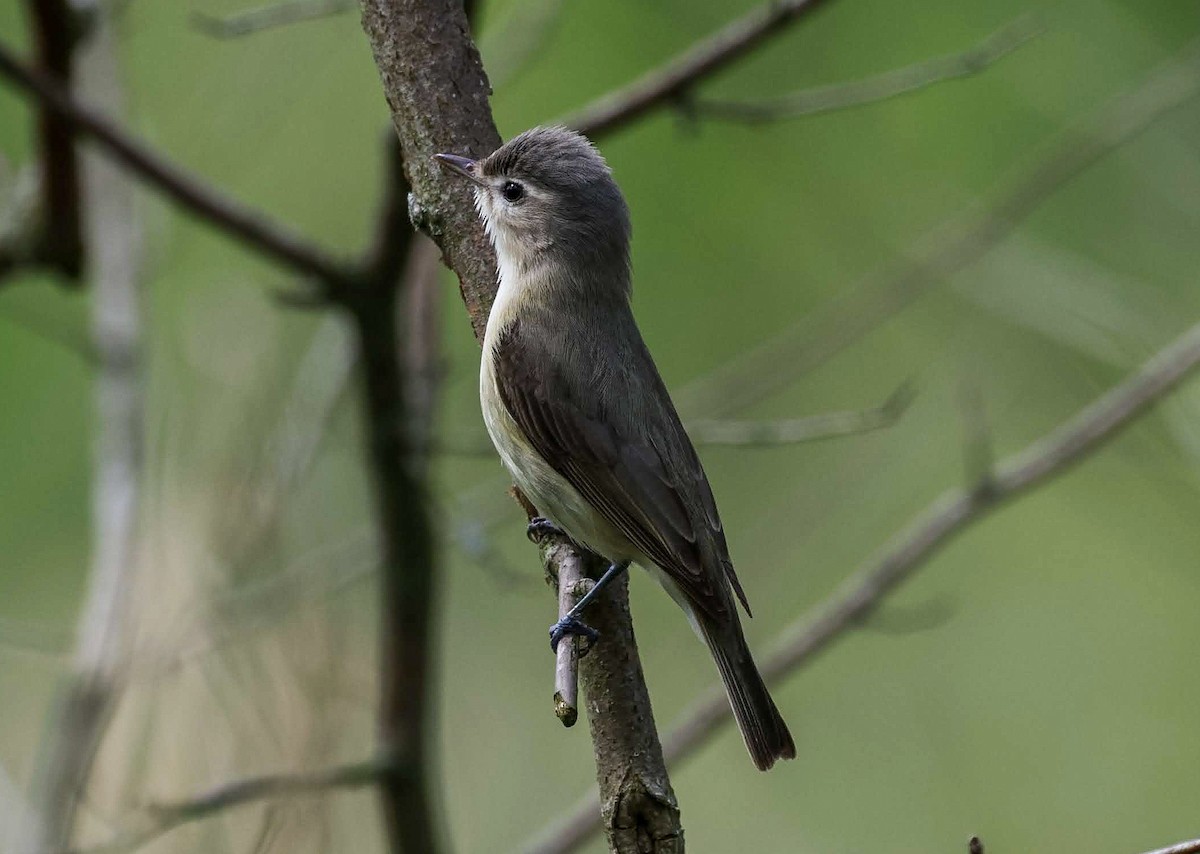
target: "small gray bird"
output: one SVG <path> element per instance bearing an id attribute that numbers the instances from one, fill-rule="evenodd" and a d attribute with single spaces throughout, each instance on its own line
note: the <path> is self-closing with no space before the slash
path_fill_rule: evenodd
<path id="1" fill-rule="evenodd" d="M 613 564 L 592 593 L 634 561 L 651 572 L 680 606 L 714 657 L 744 740 L 757 767 L 766 771 L 779 758 L 795 758 L 794 742 L 757 669 L 744 638 L 734 597 L 751 613 L 729 556 L 721 522 L 707 477 L 637 327 L 631 310 L 630 223 L 627 205 L 604 160 L 585 137 L 564 128 L 536 128 L 519 135 L 481 161 L 446 153 L 435 158 L 473 183 L 475 203 L 498 256 L 499 290 L 486 327 L 480 382 L 481 407 L 490 437 L 513 479 L 548 522 Z M 552 647 L 566 634 L 596 635 L 577 618 L 591 595 L 551 629 Z"/>

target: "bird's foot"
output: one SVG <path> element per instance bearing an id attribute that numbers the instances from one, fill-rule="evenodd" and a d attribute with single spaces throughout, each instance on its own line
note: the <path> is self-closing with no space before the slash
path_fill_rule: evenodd
<path id="1" fill-rule="evenodd" d="M 558 645 L 563 638 L 570 636 L 576 636 L 585 638 L 587 642 L 578 652 L 579 657 L 583 657 L 598 640 L 600 636 L 599 632 L 587 625 L 577 617 L 567 614 L 549 628 L 551 650 L 556 653 Z"/>
<path id="2" fill-rule="evenodd" d="M 540 544 L 541 540 L 547 537 L 564 535 L 564 532 L 547 519 L 541 516 L 532 518 L 527 527 L 527 537 L 536 544 Z"/>

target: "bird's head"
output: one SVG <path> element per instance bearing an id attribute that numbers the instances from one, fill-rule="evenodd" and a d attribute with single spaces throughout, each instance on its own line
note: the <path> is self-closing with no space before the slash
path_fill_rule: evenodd
<path id="1" fill-rule="evenodd" d="M 443 166 L 472 182 L 477 208 L 502 263 L 508 262 L 519 267 L 550 262 L 572 266 L 617 264 L 628 267 L 629 211 L 604 159 L 584 136 L 562 127 L 538 127 L 518 135 L 481 161 L 450 154 L 433 155 Z"/>

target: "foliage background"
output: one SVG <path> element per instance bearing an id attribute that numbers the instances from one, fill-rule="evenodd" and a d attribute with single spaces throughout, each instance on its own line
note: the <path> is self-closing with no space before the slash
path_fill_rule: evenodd
<path id="1" fill-rule="evenodd" d="M 977 527 L 939 555 L 870 622 L 774 691 L 797 738 L 800 760 L 758 775 L 732 729 L 673 773 L 691 851 L 952 852 L 979 833 L 992 851 L 1133 852 L 1195 834 L 1200 740 L 1195 734 L 1200 587 L 1200 387 L 1194 381 L 1095 459 Z M 366 755 L 373 738 L 373 548 L 352 387 L 343 398 L 304 480 L 265 510 L 259 489 L 289 399 L 315 381 L 344 334 L 336 319 L 281 309 L 271 296 L 295 283 L 148 193 L 143 193 L 149 456 L 144 506 L 144 599 L 138 606 L 139 671 L 112 724 L 85 819 L 98 840 L 140 806 L 255 771 L 319 766 Z M 998 452 L 1015 450 L 1073 412 L 1200 314 L 1200 106 L 1181 108 L 1060 191 L 1001 246 L 827 364 L 746 414 L 779 417 L 875 405 L 911 377 L 919 396 L 897 427 L 868 436 L 769 450 L 701 449 L 756 616 L 747 632 L 760 649 L 942 489 L 962 477 L 961 387 L 979 387 Z M 1048 32 L 984 74 L 870 107 L 765 126 L 690 125 L 667 113 L 641 122 L 602 146 L 634 211 L 635 311 L 669 386 L 680 389 L 836 297 L 1029 159 L 1054 132 L 1133 82 L 1200 32 L 1192 1 L 1028 3 Z M 137 133 L 211 181 L 348 253 L 366 243 L 379 189 L 385 103 L 355 14 L 217 42 L 190 26 L 189 12 L 235 12 L 236 0 L 132 0 L 120 18 L 129 111 Z M 550 715 L 551 665 L 544 638 L 554 607 L 495 460 L 445 457 L 435 467 L 446 557 L 439 600 L 439 763 L 455 851 L 509 851 L 572 802 L 593 778 L 586 729 L 563 730 Z M 86 580 L 92 411 L 86 297 L 30 276 L 0 291 L 0 760 L 6 786 L 26 788 Z M 915 7 L 873 0 L 835 3 L 708 87 L 707 93 L 746 98 L 854 78 L 968 47 L 1021 11 L 995 0 L 933 0 Z M 550 40 L 492 102 L 504 136 L 557 115 L 626 80 L 752 5 L 701 0 L 566 4 Z M 275 851 L 382 851 L 371 792 L 252 808 L 174 833 L 147 851 L 243 849 L 269 819 Z M 659 723 L 665 727 L 715 674 L 669 599 L 638 574 L 632 592 L 640 645 Z M 449 276 L 444 278 L 446 371 L 438 435 L 482 439 L 476 396 L 477 349 Z M 0 87 L 0 146 L 6 192 L 30 145 L 30 112 Z M 462 526 L 498 513 L 497 560 L 481 567 L 460 545 Z M 485 35 L 539 0 L 498 0 L 483 9 Z M 0 5 L 0 38 L 26 45 L 26 23 L 15 3 Z"/>

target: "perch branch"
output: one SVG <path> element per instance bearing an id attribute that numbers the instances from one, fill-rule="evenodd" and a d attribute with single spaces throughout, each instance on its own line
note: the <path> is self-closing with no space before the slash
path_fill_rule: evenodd
<path id="1" fill-rule="evenodd" d="M 786 628 L 760 664 L 766 681 L 774 682 L 808 662 L 868 616 L 886 596 L 919 569 L 948 542 L 1004 504 L 1051 481 L 1100 448 L 1176 386 L 1200 363 L 1200 327 L 1198 323 L 1142 365 L 1139 370 L 1054 430 L 996 465 L 990 490 L 978 490 L 971 485 L 946 491 L 811 613 Z M 663 740 L 666 759 L 673 764 L 707 741 L 730 716 L 729 707 L 721 688 L 713 686 L 689 709 Z M 541 854 L 572 851 L 598 830 L 596 797 L 588 795 L 533 849 Z"/>
<path id="2" fill-rule="evenodd" d="M 102 113 L 68 95 L 61 87 L 42 74 L 26 67 L 5 46 L 0 46 L 0 74 L 9 79 L 22 92 L 37 99 L 42 106 L 68 122 L 79 132 L 90 137 L 112 157 L 152 187 L 240 242 L 270 257 L 292 271 L 330 283 L 346 282 L 353 279 L 351 271 L 341 262 L 327 256 L 323 250 L 237 201 L 225 196 L 129 135 Z"/>
<path id="3" fill-rule="evenodd" d="M 684 98 L 679 107 L 687 116 L 753 124 L 831 112 L 884 101 L 940 83 L 976 75 L 1015 51 L 1039 34 L 1040 30 L 1031 16 L 1023 16 L 996 31 L 968 50 L 952 55 L 938 57 L 856 81 L 806 89 L 786 95 L 754 101 L 741 101 L 706 98 Z"/>

